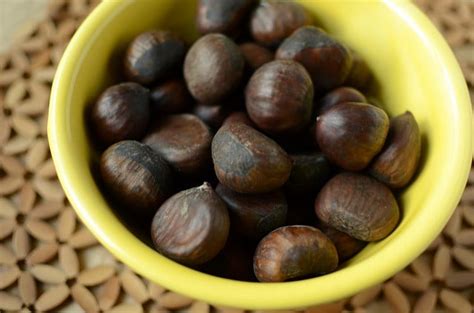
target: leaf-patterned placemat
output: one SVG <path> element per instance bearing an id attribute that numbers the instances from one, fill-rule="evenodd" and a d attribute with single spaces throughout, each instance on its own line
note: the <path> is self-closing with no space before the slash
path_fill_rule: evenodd
<path id="1" fill-rule="evenodd" d="M 102 247 L 81 223 L 68 203 L 56 177 L 46 138 L 47 109 L 51 84 L 57 65 L 67 43 L 78 26 L 96 4 L 98 0 L 53 0 L 50 5 L 48 17 L 40 23 L 31 26 L 23 39 L 6 54 L 0 56 L 0 311 L 29 312 L 43 311 L 60 312 L 153 312 L 157 313 L 175 311 L 200 313 L 215 312 L 243 312 L 239 310 L 213 307 L 166 290 L 143 279 L 118 261 Z M 405 269 L 384 283 L 369 289 L 347 300 L 306 310 L 313 313 L 322 312 L 412 312 L 421 313 L 453 311 L 471 313 L 474 299 L 474 171 L 472 171 L 462 200 L 444 231 L 421 256 Z M 418 4 L 429 16 L 446 37 L 458 58 L 470 88 L 471 96 L 474 95 L 474 0 L 417 0 Z"/>

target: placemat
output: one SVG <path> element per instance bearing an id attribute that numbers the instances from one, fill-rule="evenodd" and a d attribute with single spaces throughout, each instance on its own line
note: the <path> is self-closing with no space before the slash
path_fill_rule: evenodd
<path id="1" fill-rule="evenodd" d="M 56 68 L 66 45 L 80 23 L 96 4 L 98 0 L 54 0 L 50 5 L 48 17 L 39 24 L 35 23 L 23 32 L 23 37 L 6 55 L 0 55 L 0 312 L 31 312 L 43 311 L 60 312 L 151 312 L 158 313 L 175 311 L 200 313 L 215 312 L 244 312 L 209 305 L 166 290 L 144 279 L 116 260 L 102 247 L 81 223 L 68 203 L 57 179 L 46 139 L 47 108 L 51 84 Z M 474 171 L 472 171 L 460 204 L 443 232 L 424 253 L 404 270 L 385 282 L 344 301 L 305 310 L 312 313 L 353 312 L 460 312 L 471 313 L 474 300 Z M 474 98 L 474 0 L 417 0 L 418 4 L 429 16 L 446 37 L 458 58 L 470 88 L 471 98 Z"/>

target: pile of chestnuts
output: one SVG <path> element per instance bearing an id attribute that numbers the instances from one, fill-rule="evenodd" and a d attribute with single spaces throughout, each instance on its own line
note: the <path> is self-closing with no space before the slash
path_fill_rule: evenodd
<path id="1" fill-rule="evenodd" d="M 407 186 L 417 171 L 421 147 L 420 132 L 413 114 L 409 112 L 390 118 L 381 107 L 371 104 L 362 91 L 366 91 L 372 79 L 368 66 L 356 53 L 314 24 L 311 14 L 297 2 L 272 0 L 198 0 L 196 26 L 202 36 L 193 43 L 187 43 L 176 33 L 165 30 L 151 30 L 138 35 L 129 45 L 124 58 L 124 74 L 127 80 L 106 89 L 90 107 L 88 122 L 91 134 L 100 147 L 100 178 L 107 194 L 117 205 L 116 209 L 143 221 L 142 228 L 151 229 L 151 239 L 157 251 L 172 260 L 205 272 L 233 279 L 268 282 L 277 282 L 307 278 L 331 272 L 365 247 L 366 243 L 380 240 L 392 233 L 399 223 L 401 212 L 392 191 Z"/>

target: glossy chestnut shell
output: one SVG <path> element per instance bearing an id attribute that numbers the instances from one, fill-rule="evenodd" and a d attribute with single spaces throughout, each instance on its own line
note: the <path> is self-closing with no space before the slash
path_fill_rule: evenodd
<path id="1" fill-rule="evenodd" d="M 336 105 L 319 116 L 316 123 L 315 136 L 319 147 L 326 157 L 334 164 L 346 170 L 355 171 L 361 170 L 368 166 L 369 162 L 382 150 L 389 128 L 389 119 L 386 113 L 381 109 L 369 104 L 347 102 Z"/>
<path id="2" fill-rule="evenodd" d="M 92 132 L 101 143 L 106 145 L 110 145 L 122 140 L 133 139 L 140 139 L 146 131 L 150 117 L 149 91 L 145 88 L 135 83 L 130 82 L 128 83 L 121 83 L 110 87 L 106 89 L 92 106 L 90 110 L 90 120 Z"/>
<path id="3" fill-rule="evenodd" d="M 282 186 L 289 177 L 291 169 L 291 161 L 287 154 L 278 144 L 268 137 L 247 125 L 240 123 L 228 123 L 219 129 L 212 141 L 212 157 L 216 174 L 220 182 L 227 187 L 237 192 L 244 193 L 260 193 L 272 191 Z"/>
<path id="4" fill-rule="evenodd" d="M 158 210 L 153 218 L 151 232 L 154 245 L 157 250 L 164 255 L 178 262 L 188 265 L 198 265 L 207 262 L 216 256 L 222 249 L 225 245 L 229 232 L 229 218 L 226 205 L 214 191 L 208 183 L 204 183 L 203 185 L 182 191 L 169 198 Z"/>
<path id="5" fill-rule="evenodd" d="M 211 148 L 212 134 L 208 127 L 197 116 L 190 114 L 178 114 L 164 117 L 158 121 L 143 140 L 144 143 L 148 145 L 154 150 L 176 170 L 180 174 L 186 176 L 195 176 L 202 173 L 207 169 L 211 162 Z"/>
<path id="6" fill-rule="evenodd" d="M 313 86 L 310 78 L 306 70 L 299 63 L 289 60 L 277 60 L 266 64 L 259 68 L 252 76 L 246 88 L 246 107 L 250 118 L 259 128 L 266 132 L 274 134 L 283 134 L 294 133 L 302 129 L 309 123 L 313 107 Z"/>
<path id="7" fill-rule="evenodd" d="M 334 177 L 326 184 L 318 195 L 315 201 L 315 211 L 319 219 L 326 224 L 359 240 L 366 241 L 375 241 L 383 239 L 391 233 L 398 223 L 400 215 L 399 208 L 395 198 L 390 189 L 372 177 L 366 176 L 359 174 L 346 172 L 339 174 Z"/>
<path id="8" fill-rule="evenodd" d="M 371 165 L 369 170 L 372 175 L 380 181 L 393 188 L 400 188 L 406 186 L 410 181 L 414 175 L 418 167 L 421 151 L 421 137 L 418 125 L 412 113 L 406 111 L 404 114 L 394 117 L 391 121 L 389 132 L 385 146 L 381 153 L 376 157 Z"/>
<path id="9" fill-rule="evenodd" d="M 149 147 L 136 141 L 121 141 L 109 147 L 102 155 L 100 161 L 100 173 L 106 189 L 120 205 L 121 205 L 130 213 L 145 216 L 152 214 L 162 202 L 166 199 L 173 188 L 173 179 L 171 170 L 167 163 L 155 152 Z"/>
<path id="10" fill-rule="evenodd" d="M 257 247 L 254 257 L 254 271 L 258 280 L 262 282 L 280 282 L 289 280 L 314 276 L 331 272 L 336 269 L 338 262 L 338 258 L 336 248 L 326 235 L 319 230 L 311 226 L 293 225 L 279 228 L 275 230 L 262 239 Z"/>

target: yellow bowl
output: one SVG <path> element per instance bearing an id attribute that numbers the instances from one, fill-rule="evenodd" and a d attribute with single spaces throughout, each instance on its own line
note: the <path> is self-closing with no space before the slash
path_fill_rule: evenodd
<path id="1" fill-rule="evenodd" d="M 453 55 L 445 41 L 428 20 L 412 3 L 405 1 L 299 1 L 313 12 L 319 24 L 361 54 L 373 71 L 379 85 L 378 96 L 392 116 L 410 109 L 419 122 L 423 137 L 422 168 L 414 183 L 401 194 L 402 220 L 396 231 L 383 241 L 371 244 L 339 271 L 325 276 L 299 281 L 273 284 L 241 282 L 219 278 L 198 272 L 178 264 L 160 255 L 133 235 L 119 220 L 108 205 L 93 178 L 91 164 L 94 154 L 87 139 L 84 118 L 85 108 L 111 80 L 111 75 L 118 66 L 112 62 L 117 51 L 123 49 L 133 36 L 151 28 L 165 28 L 178 31 L 188 40 L 195 38 L 194 23 L 195 3 L 191 0 L 150 0 L 128 1 L 104 1 L 87 19 L 78 30 L 68 47 L 59 66 L 53 86 L 49 115 L 48 131 L 52 154 L 60 180 L 69 200 L 82 220 L 103 245 L 119 259 L 143 276 L 174 291 L 214 304 L 253 309 L 279 309 L 304 307 L 341 299 L 382 281 L 400 270 L 421 253 L 443 228 L 459 200 L 466 182 L 471 162 L 471 108 L 465 81 Z"/>

